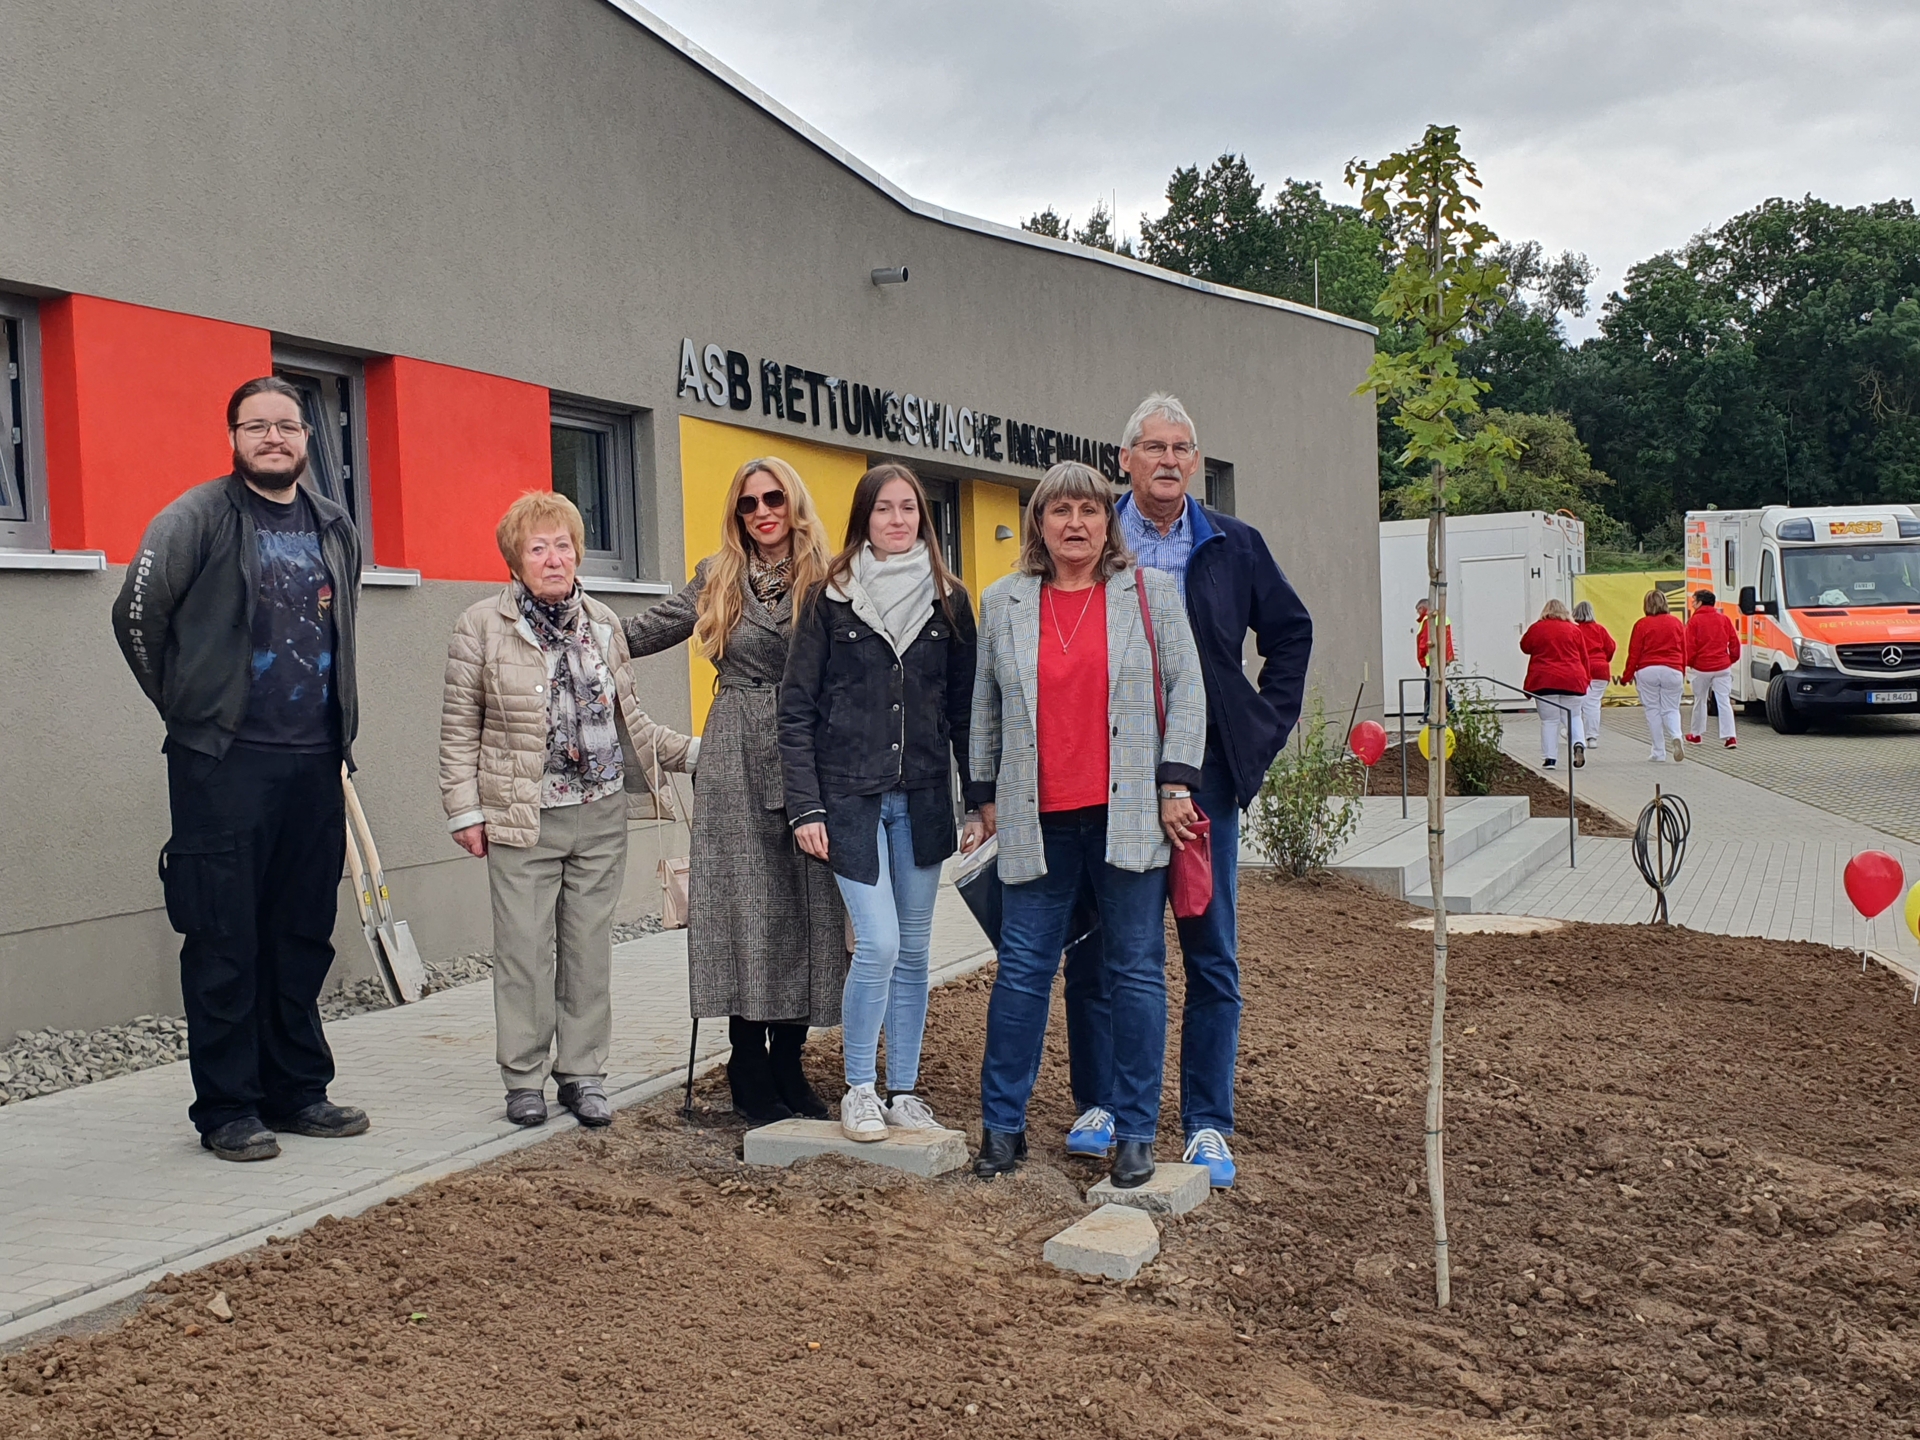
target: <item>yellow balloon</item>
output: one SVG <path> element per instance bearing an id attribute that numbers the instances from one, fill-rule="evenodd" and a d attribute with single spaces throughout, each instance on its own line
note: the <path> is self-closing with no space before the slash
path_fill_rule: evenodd
<path id="1" fill-rule="evenodd" d="M 1431 759 L 1431 734 L 1434 727 L 1426 725 L 1419 729 L 1417 742 L 1419 751 L 1423 758 Z M 1456 747 L 1456 736 L 1453 728 L 1449 726 L 1444 728 L 1444 749 L 1446 758 L 1451 759 Z"/>
<path id="2" fill-rule="evenodd" d="M 1907 896 L 1904 909 L 1904 917 L 1909 930 L 1915 935 L 1916 939 L 1920 939 L 1920 883 L 1916 883 Z"/>

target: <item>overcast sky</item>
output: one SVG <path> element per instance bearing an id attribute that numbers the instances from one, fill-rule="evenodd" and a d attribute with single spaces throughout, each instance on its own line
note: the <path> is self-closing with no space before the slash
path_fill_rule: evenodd
<path id="1" fill-rule="evenodd" d="M 1812 194 L 1846 205 L 1913 193 L 1920 168 L 1920 3 L 1846 0 L 1585 0 L 1580 5 L 1501 0 L 1407 3 L 1402 0 L 1107 0 L 972 0 L 964 5 L 902 0 L 652 0 L 659 16 L 918 198 L 1011 224 L 1047 204 L 1078 218 L 1111 195 L 1125 232 L 1159 211 L 1172 169 L 1243 152 L 1261 180 L 1320 179 L 1330 199 L 1350 199 L 1339 178 L 1348 158 L 1375 158 L 1416 138 L 1426 122 L 1456 123 L 1483 179 L 1485 214 L 1501 236 L 1584 251 L 1600 270 L 1594 307 L 1631 264 L 1770 196 Z"/>

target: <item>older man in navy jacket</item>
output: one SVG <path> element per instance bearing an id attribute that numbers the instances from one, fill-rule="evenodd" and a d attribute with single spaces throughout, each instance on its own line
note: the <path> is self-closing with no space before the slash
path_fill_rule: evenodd
<path id="1" fill-rule="evenodd" d="M 1235 1167 L 1226 1137 L 1234 1131 L 1234 1083 L 1241 1004 L 1237 960 L 1237 861 L 1240 812 L 1256 797 L 1268 768 L 1298 720 L 1312 642 L 1312 619 L 1273 559 L 1260 531 L 1193 498 L 1187 489 L 1202 465 L 1194 424 L 1179 399 L 1158 393 L 1144 400 L 1127 423 L 1119 458 L 1133 489 L 1118 506 L 1122 533 L 1143 566 L 1165 570 L 1179 580 L 1202 661 L 1207 699 L 1208 730 L 1202 777 L 1192 796 L 1212 822 L 1213 902 L 1200 917 L 1177 921 L 1186 978 L 1181 1051 L 1181 1110 L 1187 1162 L 1205 1164 L 1216 1189 L 1232 1185 Z M 1111 1072 L 1111 1028 L 1097 935 L 1069 951 L 1066 964 L 1067 1009 L 1075 1100 L 1082 1112 L 1068 1136 L 1069 1153 L 1103 1156 L 1112 1140 L 1113 1124 L 1107 1103 Z M 1257 684 L 1246 679 L 1241 660 L 1249 631 L 1263 660 Z"/>

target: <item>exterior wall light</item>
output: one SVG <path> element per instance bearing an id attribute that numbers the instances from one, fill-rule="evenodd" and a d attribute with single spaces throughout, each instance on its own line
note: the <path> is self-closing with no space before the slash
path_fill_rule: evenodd
<path id="1" fill-rule="evenodd" d="M 874 285 L 905 284 L 909 278 L 908 266 L 903 266 L 874 268 L 871 272 L 871 280 Z"/>
<path id="2" fill-rule="evenodd" d="M 1002 524 L 997 526 L 994 537 L 996 541 L 1009 541 L 1014 539 L 1014 532 L 1009 526 Z"/>

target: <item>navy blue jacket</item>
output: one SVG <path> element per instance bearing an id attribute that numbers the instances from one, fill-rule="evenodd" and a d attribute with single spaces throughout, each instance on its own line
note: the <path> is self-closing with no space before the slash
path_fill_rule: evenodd
<path id="1" fill-rule="evenodd" d="M 1201 657 L 1207 697 L 1209 759 L 1223 760 L 1232 776 L 1239 808 L 1245 809 L 1256 797 L 1268 769 L 1299 719 L 1312 643 L 1312 618 L 1275 562 L 1260 531 L 1237 518 L 1212 510 L 1190 495 L 1188 512 L 1194 538 L 1185 581 L 1188 617 Z M 1263 661 L 1256 686 L 1242 669 L 1243 641 L 1251 629 Z M 1130 494 L 1119 501 L 1122 507 L 1133 504 Z"/>

